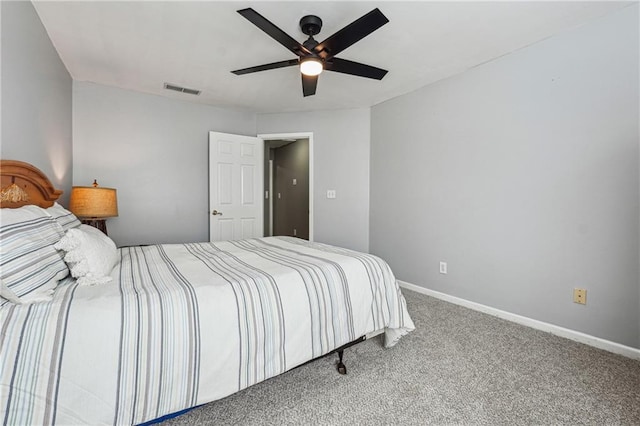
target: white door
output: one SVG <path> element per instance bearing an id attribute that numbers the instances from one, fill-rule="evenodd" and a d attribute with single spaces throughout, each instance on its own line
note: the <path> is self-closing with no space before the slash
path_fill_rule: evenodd
<path id="1" fill-rule="evenodd" d="M 209 132 L 209 197 L 210 241 L 231 240 L 260 237 L 264 236 L 263 231 L 263 203 L 262 196 L 264 145 L 261 138 L 213 132 Z"/>

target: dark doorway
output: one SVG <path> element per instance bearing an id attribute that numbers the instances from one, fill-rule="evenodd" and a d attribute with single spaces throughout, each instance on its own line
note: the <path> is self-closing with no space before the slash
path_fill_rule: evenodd
<path id="1" fill-rule="evenodd" d="M 273 236 L 294 236 L 309 240 L 309 139 L 296 139 L 294 140 L 270 140 L 265 142 L 265 195 L 265 235 L 270 235 L 270 228 Z M 267 176 L 271 176 L 270 180 Z"/>

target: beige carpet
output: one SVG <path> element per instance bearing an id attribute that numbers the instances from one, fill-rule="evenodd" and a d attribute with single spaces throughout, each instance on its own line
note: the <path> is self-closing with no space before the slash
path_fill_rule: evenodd
<path id="1" fill-rule="evenodd" d="M 358 425 L 477 424 L 488 425 L 611 424 L 640 425 L 640 362 L 626 358 L 403 289 L 416 329 L 392 349 L 383 349 L 378 339 L 368 340 L 344 352 L 349 375 L 341 376 L 335 371 L 336 355 L 321 359 L 218 401 L 202 406 L 162 424 L 171 425 Z"/>

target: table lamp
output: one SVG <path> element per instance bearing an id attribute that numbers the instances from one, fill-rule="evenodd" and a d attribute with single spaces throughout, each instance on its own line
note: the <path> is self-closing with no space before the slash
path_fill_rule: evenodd
<path id="1" fill-rule="evenodd" d="M 106 218 L 118 216 L 117 197 L 116 189 L 110 188 L 100 187 L 95 179 L 92 186 L 73 186 L 71 191 L 70 198 L 69 210 L 73 213 L 85 224 L 93 226 L 107 234 L 106 222 Z"/>

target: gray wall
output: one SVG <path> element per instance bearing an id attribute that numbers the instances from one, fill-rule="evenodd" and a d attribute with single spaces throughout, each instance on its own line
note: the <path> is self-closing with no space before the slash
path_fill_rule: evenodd
<path id="1" fill-rule="evenodd" d="M 118 245 L 204 241 L 208 241 L 209 214 L 208 209 L 208 132 L 212 130 L 247 135 L 255 135 L 255 114 L 176 100 L 83 82 L 73 82 L 74 185 L 89 185 L 95 177 L 102 186 L 116 188 L 118 192 L 119 217 L 107 219 L 108 232 Z"/>
<path id="2" fill-rule="evenodd" d="M 369 245 L 369 166 L 370 144 L 370 110 L 367 108 L 342 110 L 271 114 L 259 114 L 257 118 L 257 134 L 305 132 L 313 132 L 313 173 L 314 185 L 313 218 L 314 240 L 367 252 Z M 326 199 L 327 189 L 336 189 L 337 199 Z"/>
<path id="3" fill-rule="evenodd" d="M 72 181 L 72 79 L 53 46 L 31 2 L 3 2 L 1 4 L 1 109 L 0 158 L 24 161 L 32 164 L 42 170 L 52 181 L 55 187 L 64 191 L 60 202 L 66 206 Z"/>
<path id="4" fill-rule="evenodd" d="M 639 177 L 638 4 L 591 23 L 564 33 L 461 74 L 372 108 L 370 250 L 389 261 L 398 278 L 424 287 L 631 346 L 640 348 L 639 219 Z M 587 306 L 571 303 L 574 286 L 588 289 Z M 448 261 L 449 275 L 438 274 L 438 261 Z"/>

